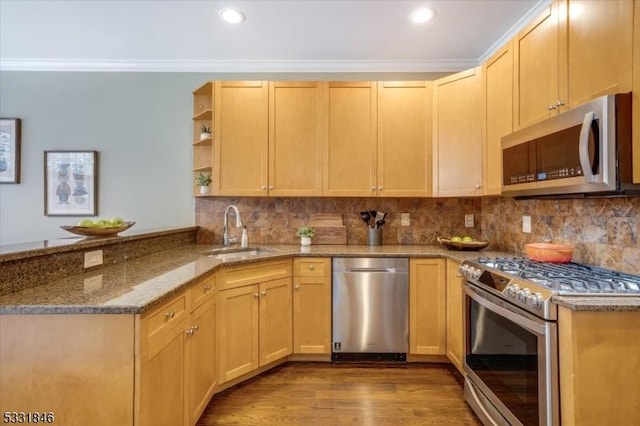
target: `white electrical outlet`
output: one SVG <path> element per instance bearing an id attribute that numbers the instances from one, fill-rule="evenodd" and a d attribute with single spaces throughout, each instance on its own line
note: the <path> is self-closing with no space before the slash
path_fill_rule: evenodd
<path id="1" fill-rule="evenodd" d="M 103 264 L 103 250 L 97 250 L 93 251 L 84 253 L 84 268 L 88 268 L 101 265 Z"/>
<path id="2" fill-rule="evenodd" d="M 531 217 L 529 216 L 523 216 L 522 225 L 522 229 L 523 233 L 531 233 Z"/>
<path id="3" fill-rule="evenodd" d="M 473 228 L 474 226 L 474 215 L 472 214 L 465 214 L 465 227 L 468 228 Z"/>
<path id="4" fill-rule="evenodd" d="M 401 226 L 410 226 L 410 214 L 408 213 L 401 213 Z"/>

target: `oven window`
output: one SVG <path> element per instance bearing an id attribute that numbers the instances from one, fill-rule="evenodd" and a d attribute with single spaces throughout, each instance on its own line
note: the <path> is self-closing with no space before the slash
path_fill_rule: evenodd
<path id="1" fill-rule="evenodd" d="M 469 310 L 469 329 L 467 335 L 467 344 L 466 363 L 505 406 L 525 425 L 539 425 L 537 336 L 533 334 L 505 318 L 480 305 L 468 296 Z"/>

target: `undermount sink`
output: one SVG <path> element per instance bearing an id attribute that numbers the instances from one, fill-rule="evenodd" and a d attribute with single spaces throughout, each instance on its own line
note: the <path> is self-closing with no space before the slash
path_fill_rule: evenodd
<path id="1" fill-rule="evenodd" d="M 247 247 L 243 248 L 239 247 L 221 247 L 219 248 L 214 248 L 202 253 L 204 255 L 218 259 L 223 261 L 230 260 L 247 259 L 257 255 L 262 254 L 268 253 L 268 251 L 262 248 L 254 247 Z"/>

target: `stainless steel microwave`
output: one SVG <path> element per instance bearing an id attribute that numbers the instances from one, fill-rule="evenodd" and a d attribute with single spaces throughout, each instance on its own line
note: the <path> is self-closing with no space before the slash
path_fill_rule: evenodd
<path id="1" fill-rule="evenodd" d="M 601 97 L 541 122 L 515 132 L 502 138 L 502 195 L 518 197 L 540 197 L 613 196 L 640 195 L 640 185 L 633 183 L 632 142 L 632 102 L 631 93 L 626 93 Z"/>

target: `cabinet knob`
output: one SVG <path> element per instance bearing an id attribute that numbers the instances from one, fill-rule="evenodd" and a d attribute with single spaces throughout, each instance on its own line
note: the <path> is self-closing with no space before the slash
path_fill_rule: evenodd
<path id="1" fill-rule="evenodd" d="M 203 289 L 204 292 L 206 293 L 206 292 L 211 290 L 211 287 L 208 285 L 206 285 Z"/>
<path id="2" fill-rule="evenodd" d="M 548 108 L 549 112 L 550 111 L 557 109 L 557 106 L 555 105 L 549 105 Z"/>
<path id="3" fill-rule="evenodd" d="M 316 269 L 315 268 L 315 265 L 311 264 L 310 266 L 309 264 L 309 269 L 312 270 Z"/>
<path id="4" fill-rule="evenodd" d="M 188 337 L 192 336 L 194 332 L 193 328 L 190 328 L 186 330 L 185 333 Z"/>
<path id="5" fill-rule="evenodd" d="M 565 105 L 563 104 L 565 103 L 561 100 L 557 100 L 556 105 L 558 107 Z"/>
<path id="6" fill-rule="evenodd" d="M 476 184 L 475 187 L 475 189 L 480 189 L 481 187 L 481 185 L 480 184 Z"/>
<path id="7" fill-rule="evenodd" d="M 382 191 L 383 189 L 383 187 L 381 186 L 377 188 L 379 189 L 377 190 Z"/>
<path id="8" fill-rule="evenodd" d="M 268 188 L 265 186 L 261 186 L 262 191 L 263 190 L 266 190 Z"/>
<path id="9" fill-rule="evenodd" d="M 262 291 L 261 294 L 261 296 L 266 296 L 267 294 L 267 292 L 266 291 Z"/>
<path id="10" fill-rule="evenodd" d="M 376 191 L 376 187 L 374 186 L 372 186 L 371 189 L 371 191 Z"/>
<path id="11" fill-rule="evenodd" d="M 168 319 L 174 318 L 175 314 L 175 312 L 173 311 L 169 311 L 165 313 L 165 318 Z"/>
<path id="12" fill-rule="evenodd" d="M 194 332 L 199 330 L 199 326 L 197 324 L 192 327 L 192 328 Z"/>
<path id="13" fill-rule="evenodd" d="M 259 298 L 260 296 L 260 294 L 258 293 L 254 293 L 254 298 Z"/>
<path id="14" fill-rule="evenodd" d="M 269 190 L 273 190 L 274 188 L 273 184 L 272 186 L 271 184 L 268 188 Z"/>
<path id="15" fill-rule="evenodd" d="M 295 285 L 294 288 L 296 291 L 300 289 L 300 285 Z"/>

